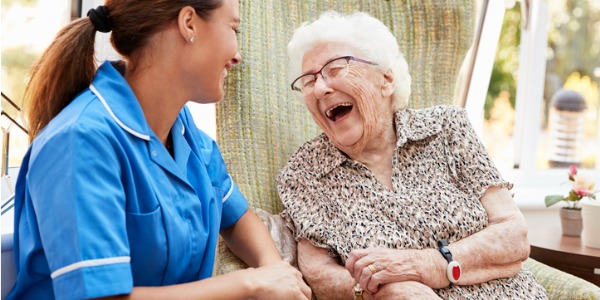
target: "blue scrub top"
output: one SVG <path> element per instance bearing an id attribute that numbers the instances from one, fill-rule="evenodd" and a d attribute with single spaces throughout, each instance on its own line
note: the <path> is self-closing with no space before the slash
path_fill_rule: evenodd
<path id="1" fill-rule="evenodd" d="M 107 62 L 100 67 L 90 87 L 80 94 L 48 124 L 35 140 L 24 158 L 17 181 L 15 203 L 15 258 L 18 274 L 17 283 L 8 299 L 81 299 L 130 293 L 133 286 L 158 286 L 188 282 L 211 277 L 219 231 L 233 225 L 247 210 L 248 204 L 228 174 L 216 143 L 196 127 L 188 109 L 184 106 L 171 130 L 174 149 L 174 159 L 148 126 L 141 108 L 127 82 L 112 64 Z"/>

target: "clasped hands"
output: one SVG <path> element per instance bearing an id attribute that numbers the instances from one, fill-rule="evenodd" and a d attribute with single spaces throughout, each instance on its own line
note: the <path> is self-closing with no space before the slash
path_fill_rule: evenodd
<path id="1" fill-rule="evenodd" d="M 380 288 L 385 287 L 386 293 L 394 293 L 395 287 L 400 287 L 405 290 L 409 288 L 414 291 L 419 290 L 424 293 L 431 295 L 433 292 L 430 287 L 440 288 L 445 286 L 444 279 L 438 276 L 434 266 L 426 262 L 435 261 L 430 255 L 439 255 L 436 251 L 407 249 L 409 250 L 401 250 L 382 248 L 371 248 L 367 249 L 361 249 L 352 251 L 345 263 L 346 268 L 354 279 L 362 288 L 367 295 L 373 295 L 380 292 Z M 385 285 L 392 283 L 401 283 L 403 284 Z"/>

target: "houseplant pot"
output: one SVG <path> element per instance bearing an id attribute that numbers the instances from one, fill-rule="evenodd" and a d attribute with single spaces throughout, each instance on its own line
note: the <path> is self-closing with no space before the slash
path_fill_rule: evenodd
<path id="1" fill-rule="evenodd" d="M 562 230 L 563 235 L 568 236 L 574 236 L 578 237 L 582 235 L 581 234 L 583 226 L 582 217 L 582 213 L 580 209 L 567 208 L 565 207 L 560 209 L 560 215 Z"/>
<path id="2" fill-rule="evenodd" d="M 600 206 L 598 206 L 598 211 L 590 208 L 586 214 L 590 214 L 590 225 L 583 224 L 582 215 L 582 203 L 583 198 L 596 199 L 595 193 L 597 192 L 594 188 L 595 183 L 591 178 L 583 176 L 577 174 L 577 168 L 573 165 L 569 167 L 568 177 L 572 185 L 567 196 L 557 195 L 549 195 L 545 197 L 545 202 L 546 208 L 560 202 L 564 202 L 568 205 L 560 210 L 560 216 L 563 235 L 580 237 L 583 228 L 587 226 L 592 230 L 599 228 L 600 221 L 596 219 L 600 219 Z M 596 238 L 592 236 L 594 246 L 596 239 L 600 239 L 600 237 Z M 596 231 L 595 236 L 600 236 Z M 597 246 L 600 247 L 600 242 Z"/>
<path id="3" fill-rule="evenodd" d="M 582 238 L 583 244 L 586 246 L 596 248 L 600 248 L 600 201 L 582 201 L 582 207 L 581 211 L 583 222 L 583 229 L 584 227 Z"/>

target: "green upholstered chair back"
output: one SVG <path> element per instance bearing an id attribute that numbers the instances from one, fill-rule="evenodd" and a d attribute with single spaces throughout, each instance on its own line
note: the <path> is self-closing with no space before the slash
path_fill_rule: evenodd
<path id="1" fill-rule="evenodd" d="M 241 30 L 238 41 L 243 62 L 234 68 L 227 79 L 225 99 L 217 105 L 217 140 L 231 175 L 249 201 L 252 208 L 260 208 L 274 214 L 280 212 L 282 208 L 276 192 L 276 176 L 300 145 L 321 132 L 302 103 L 290 88 L 288 73 L 286 46 L 295 28 L 308 21 L 314 21 L 323 11 L 332 10 L 343 12 L 365 11 L 383 21 L 398 38 L 401 51 L 405 54 L 413 79 L 410 106 L 416 108 L 426 107 L 442 103 L 451 104 L 458 72 L 473 37 L 475 13 L 475 0 L 375 0 L 371 1 L 347 0 L 328 1 L 320 0 L 241 0 L 240 4 Z"/>

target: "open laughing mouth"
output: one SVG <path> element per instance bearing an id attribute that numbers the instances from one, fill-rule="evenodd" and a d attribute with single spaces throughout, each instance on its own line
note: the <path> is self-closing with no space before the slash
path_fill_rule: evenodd
<path id="1" fill-rule="evenodd" d="M 350 103 L 340 103 L 335 106 L 330 108 L 326 111 L 326 116 L 331 120 L 334 122 L 349 114 L 352 110 L 354 106 Z"/>

